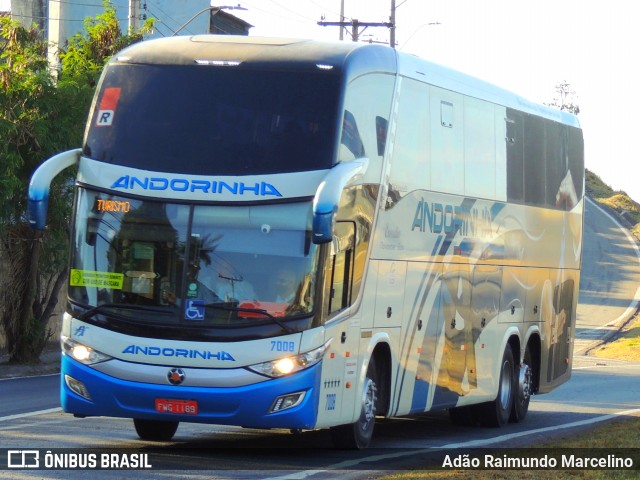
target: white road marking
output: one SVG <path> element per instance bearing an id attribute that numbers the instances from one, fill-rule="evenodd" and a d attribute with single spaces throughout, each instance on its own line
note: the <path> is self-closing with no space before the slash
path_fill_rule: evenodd
<path id="1" fill-rule="evenodd" d="M 0 422 L 8 421 L 40 415 L 59 412 L 63 409 L 60 407 L 53 408 L 44 410 L 29 412 L 18 414 L 8 416 L 0 417 Z"/>

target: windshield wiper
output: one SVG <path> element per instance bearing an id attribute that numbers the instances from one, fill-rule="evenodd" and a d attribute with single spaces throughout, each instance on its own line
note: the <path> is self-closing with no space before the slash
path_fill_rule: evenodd
<path id="1" fill-rule="evenodd" d="M 168 313 L 167 309 L 157 308 L 141 305 L 137 305 L 114 303 L 105 303 L 88 309 L 77 318 L 83 321 L 99 313 L 104 313 L 104 310 L 111 309 L 121 309 L 128 310 L 149 312 L 166 314 Z M 117 313 L 109 312 L 109 313 L 117 315 Z"/>
<path id="2" fill-rule="evenodd" d="M 282 321 L 268 312 L 267 310 L 263 309 L 250 308 L 233 306 L 229 306 L 224 304 L 218 303 L 211 303 L 203 305 L 205 308 L 209 308 L 233 312 L 244 312 L 261 314 L 270 319 L 274 323 L 275 323 L 288 333 L 296 333 L 296 330 L 288 326 Z"/>

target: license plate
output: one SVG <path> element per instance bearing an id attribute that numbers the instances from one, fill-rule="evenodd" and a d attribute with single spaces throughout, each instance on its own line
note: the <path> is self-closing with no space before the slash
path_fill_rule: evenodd
<path id="1" fill-rule="evenodd" d="M 156 399 L 155 404 L 155 408 L 157 412 L 166 413 L 179 414 L 198 415 L 198 405 L 196 401 L 190 400 L 164 399 Z"/>

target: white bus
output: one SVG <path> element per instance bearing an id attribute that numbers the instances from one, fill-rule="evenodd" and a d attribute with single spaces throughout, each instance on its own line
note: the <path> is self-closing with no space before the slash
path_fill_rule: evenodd
<path id="1" fill-rule="evenodd" d="M 582 134 L 575 116 L 530 102 L 484 82 L 380 45 L 243 37 L 195 36 L 146 41 L 120 52 L 106 65 L 91 109 L 82 148 L 49 158 L 33 175 L 29 189 L 32 227 L 44 229 L 50 180 L 64 168 L 77 164 L 76 194 L 72 227 L 68 300 L 62 330 L 61 400 L 64 411 L 78 416 L 132 417 L 138 435 L 145 440 L 171 440 L 180 421 L 299 430 L 330 428 L 337 446 L 363 448 L 371 442 L 375 418 L 411 415 L 448 408 L 454 421 L 498 426 L 525 418 L 531 395 L 547 392 L 570 378 L 581 260 L 584 179 Z"/>

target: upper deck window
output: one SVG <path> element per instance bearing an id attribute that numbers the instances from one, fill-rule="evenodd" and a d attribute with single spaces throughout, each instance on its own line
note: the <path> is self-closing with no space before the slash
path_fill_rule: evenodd
<path id="1" fill-rule="evenodd" d="M 329 72 L 253 71 L 239 68 L 199 66 L 113 65 L 108 68 L 95 100 L 84 144 L 84 155 L 97 160 L 146 170 L 188 174 L 247 175 L 325 169 L 333 166 L 340 84 L 339 76 Z"/>

